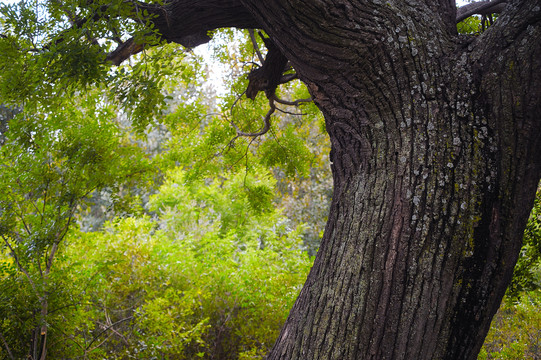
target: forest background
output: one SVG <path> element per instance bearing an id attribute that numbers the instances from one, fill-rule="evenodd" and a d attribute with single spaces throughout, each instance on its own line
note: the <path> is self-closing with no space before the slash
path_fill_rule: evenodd
<path id="1" fill-rule="evenodd" d="M 103 68 L 91 48 L 80 47 L 81 54 L 63 53 L 61 43 L 51 57 L 34 60 L 15 50 L 7 39 L 0 40 L 0 236 L 0 359 L 47 358 L 56 359 L 262 359 L 272 346 L 310 268 L 322 234 L 331 197 L 332 179 L 328 165 L 329 145 L 323 120 L 302 83 L 293 81 L 279 88 L 280 105 L 272 118 L 273 128 L 262 136 L 238 136 L 239 132 L 256 133 L 263 127 L 268 105 L 263 93 L 253 101 L 242 96 L 247 85 L 246 70 L 260 63 L 264 45 L 260 35 L 249 32 L 226 30 L 216 33 L 205 55 L 220 63 L 226 86 L 215 89 L 209 81 L 209 67 L 200 54 L 171 45 L 148 50 L 115 69 Z M 480 355 L 480 359 L 538 359 L 541 352 L 541 266 L 541 195 L 540 191 L 525 234 L 524 245 L 511 287 Z M 15 5 L 2 5 L 1 33 L 26 32 L 28 45 L 41 39 L 31 38 L 39 26 L 52 26 L 49 19 L 34 19 L 34 2 L 22 2 Z M 460 25 L 462 32 L 482 32 L 482 21 L 472 17 Z M 25 72 L 8 64 L 25 64 Z M 60 84 L 48 83 L 47 78 L 59 78 Z M 103 79 L 97 86 L 90 82 L 94 78 Z"/>

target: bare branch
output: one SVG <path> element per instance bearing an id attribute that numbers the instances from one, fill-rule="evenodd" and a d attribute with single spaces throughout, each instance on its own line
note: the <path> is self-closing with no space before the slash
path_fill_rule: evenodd
<path id="1" fill-rule="evenodd" d="M 274 100 L 279 103 L 284 105 L 295 106 L 297 107 L 298 106 L 302 103 L 308 103 L 313 102 L 312 98 L 303 99 L 299 99 L 292 101 L 284 100 L 277 97 L 274 97 Z"/>
<path id="2" fill-rule="evenodd" d="M 254 29 L 249 29 L 249 33 L 250 37 L 252 43 L 257 56 L 261 64 L 263 64 L 265 60 L 260 50 L 256 40 L 255 33 Z"/>
<path id="3" fill-rule="evenodd" d="M 133 317 L 134 316 L 129 316 L 129 317 L 119 320 L 114 323 L 111 324 L 106 327 L 94 337 L 88 345 L 86 345 L 86 349 L 90 349 L 90 346 L 103 334 L 107 331 L 111 329 L 113 332 L 114 330 L 114 326 L 115 326 L 121 323 L 132 319 Z"/>
<path id="4" fill-rule="evenodd" d="M 503 11 L 507 5 L 506 0 L 493 0 L 491 1 L 481 1 L 468 4 L 457 9 L 456 23 L 458 23 L 469 17 L 473 15 L 481 15 L 485 16 L 494 13 L 499 13 Z"/>
<path id="5" fill-rule="evenodd" d="M 270 120 L 271 116 L 274 112 L 276 109 L 273 98 L 270 98 L 269 101 L 270 108 L 265 117 L 264 118 L 264 124 L 263 128 L 259 131 L 254 133 L 245 132 L 241 131 L 239 127 L 232 121 L 231 120 L 231 124 L 235 127 L 237 133 L 237 137 L 239 136 L 256 137 L 260 136 L 268 132 L 270 128 L 271 125 Z"/>
<path id="6" fill-rule="evenodd" d="M 276 110 L 277 110 L 282 113 L 285 114 L 286 114 L 294 116 L 303 116 L 307 114 L 300 112 L 302 113 L 296 113 L 281 109 L 277 107 Z"/>

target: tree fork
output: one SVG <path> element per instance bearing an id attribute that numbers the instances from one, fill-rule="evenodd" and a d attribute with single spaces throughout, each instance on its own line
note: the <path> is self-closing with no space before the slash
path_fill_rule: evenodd
<path id="1" fill-rule="evenodd" d="M 541 6 L 537 1 L 519 0 L 505 1 L 505 9 L 493 26 L 476 38 L 463 38 L 456 33 L 457 12 L 454 0 L 365 1 L 237 0 L 172 0 L 163 6 L 136 4 L 155 16 L 152 21 L 164 40 L 192 46 L 209 40 L 208 31 L 221 27 L 263 28 L 309 89 L 314 100 L 324 115 L 332 146 L 331 158 L 334 182 L 333 200 L 325 233 L 314 266 L 268 359 L 475 359 L 510 279 L 520 248 L 522 235 L 541 174 Z M 503 1 L 494 0 L 490 8 L 502 11 Z M 117 60 L 134 52 L 132 48 L 120 51 Z M 484 5 L 469 11 L 488 11 Z"/>
<path id="2" fill-rule="evenodd" d="M 244 0 L 292 64 L 324 114 L 332 144 L 331 157 L 335 187 L 329 220 L 315 264 L 268 359 L 475 359 L 508 284 L 520 249 L 522 234 L 541 173 L 541 126 L 539 117 L 541 102 L 541 11 L 535 2 L 513 1 L 490 29 L 474 40 L 460 37 L 448 29 L 451 9 L 423 1 L 409 2 L 410 9 L 396 2 L 380 6 L 375 2 L 342 2 L 342 9 L 328 2 L 301 6 L 294 1 L 256 3 Z M 282 24 L 280 14 L 287 12 L 292 20 Z"/>

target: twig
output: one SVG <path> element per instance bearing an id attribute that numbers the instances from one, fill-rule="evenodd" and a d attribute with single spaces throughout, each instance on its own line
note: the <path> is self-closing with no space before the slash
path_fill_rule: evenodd
<path id="1" fill-rule="evenodd" d="M 262 135 L 268 132 L 271 126 L 270 121 L 271 116 L 274 112 L 276 109 L 273 98 L 270 98 L 269 101 L 270 108 L 266 115 L 264 119 L 264 126 L 260 131 L 253 133 L 245 132 L 241 131 L 239 127 L 232 121 L 230 121 L 231 123 L 235 128 L 238 136 L 257 137 Z"/>
<path id="2" fill-rule="evenodd" d="M 278 108 L 275 109 L 284 114 L 286 114 L 296 116 L 303 116 L 307 114 L 300 112 L 302 113 L 296 113 L 285 110 Z"/>
<path id="3" fill-rule="evenodd" d="M 128 320 L 130 320 L 134 317 L 133 316 L 129 316 L 129 317 L 122 319 L 114 323 L 113 323 L 105 328 L 93 338 L 91 342 L 86 346 L 86 349 L 90 349 L 90 347 L 102 334 L 111 329 L 115 326 L 119 324 Z"/>

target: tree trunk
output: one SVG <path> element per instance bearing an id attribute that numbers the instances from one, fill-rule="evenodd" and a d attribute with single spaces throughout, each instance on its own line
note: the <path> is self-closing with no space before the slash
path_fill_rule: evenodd
<path id="1" fill-rule="evenodd" d="M 268 359 L 475 359 L 511 278 L 520 248 L 523 232 L 541 172 L 541 10 L 537 1 L 514 1 L 492 27 L 476 39 L 458 36 L 454 27 L 455 12 L 448 1 L 287 1 L 244 1 L 292 63 L 323 113 L 332 144 L 331 158 L 335 189 L 327 227 L 311 273 Z"/>
<path id="2" fill-rule="evenodd" d="M 468 37 L 457 35 L 455 0 L 265 0 L 173 0 L 165 5 L 146 6 L 164 39 L 190 45 L 208 41 L 207 31 L 219 26 L 262 27 L 294 67 L 324 115 L 332 146 L 331 158 L 335 189 L 328 224 L 311 273 L 268 359 L 378 359 L 475 359 L 512 275 L 521 245 L 521 240 L 541 172 L 541 6 L 537 0 L 510 0 L 495 24 L 480 36 Z"/>

